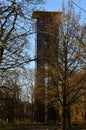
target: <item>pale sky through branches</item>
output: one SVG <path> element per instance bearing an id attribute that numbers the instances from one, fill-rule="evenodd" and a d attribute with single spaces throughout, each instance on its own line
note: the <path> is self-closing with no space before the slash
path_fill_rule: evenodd
<path id="1" fill-rule="evenodd" d="M 46 10 L 49 11 L 62 11 L 62 2 L 63 4 L 63 1 L 66 6 L 69 0 L 46 0 L 45 7 Z M 85 10 L 86 10 L 86 0 L 71 0 L 75 2 L 73 3 L 75 3 L 79 6 Z M 78 10 L 78 6 L 77 8 L 75 4 L 76 10 Z"/>

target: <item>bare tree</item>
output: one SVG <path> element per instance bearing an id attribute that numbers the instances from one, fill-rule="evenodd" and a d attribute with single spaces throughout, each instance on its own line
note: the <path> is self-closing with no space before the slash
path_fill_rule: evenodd
<path id="1" fill-rule="evenodd" d="M 20 99 L 21 101 L 20 97 L 21 93 L 21 88 L 19 84 L 19 76 L 18 72 L 9 71 L 3 75 L 2 80 L 0 77 L 0 84 L 1 82 L 0 91 L 0 107 L 1 105 L 0 110 L 0 114 L 2 118 L 2 119 L 6 119 L 6 118 L 8 119 L 8 123 L 14 123 L 14 120 L 18 106 Z M 5 110 L 5 115 L 4 113 Z"/>
<path id="2" fill-rule="evenodd" d="M 1 91 L 3 91 L 3 87 L 4 81 L 5 83 L 7 93 L 8 91 L 7 95 L 11 98 L 9 99 L 13 99 L 14 90 L 18 92 L 16 87 L 20 86 L 20 84 L 19 84 L 16 86 L 15 87 L 16 83 L 14 83 L 14 79 L 16 81 L 18 77 L 19 73 L 14 77 L 13 77 L 12 73 L 14 73 L 14 67 L 19 72 L 17 68 L 17 67 L 21 67 L 34 60 L 35 60 L 34 56 L 31 55 L 31 51 L 32 51 L 30 47 L 32 47 L 31 41 L 31 35 L 34 34 L 33 28 L 32 26 L 33 22 L 31 19 L 31 17 L 32 11 L 38 8 L 37 5 L 43 4 L 44 1 L 42 0 L 21 0 L 20 1 L 14 0 L 6 0 L 0 2 L 0 87 Z M 3 103 L 4 103 L 2 99 L 2 93 L 0 96 L 0 102 Z M 11 73 L 6 71 L 7 69 L 11 69 Z M 10 73 L 12 77 L 11 76 L 9 80 L 9 73 Z M 11 92 L 12 92 L 12 98 L 10 97 Z M 13 101 L 11 100 L 11 106 Z M 10 116 L 12 115 L 10 112 Z M 14 99 L 14 103 L 15 102 L 15 99 Z M 14 88 L 11 87 L 14 86 Z M 6 83 L 5 81 L 6 80 Z M 14 105 L 15 103 L 13 104 Z"/>
<path id="3" fill-rule="evenodd" d="M 22 98 L 23 100 L 28 102 L 31 106 L 30 109 L 31 113 L 31 117 L 30 118 L 33 124 L 34 118 L 34 92 L 35 78 L 35 71 L 36 70 L 32 69 L 27 70 L 29 69 L 24 69 L 21 73 L 20 71 L 20 75 L 22 90 Z"/>
<path id="4" fill-rule="evenodd" d="M 59 105 L 62 112 L 62 124 L 63 130 L 65 130 L 68 124 L 71 128 L 71 106 L 83 95 L 85 96 L 86 94 L 86 88 L 85 84 L 86 80 L 86 71 L 84 68 L 85 67 L 86 63 L 86 34 L 85 29 L 86 25 L 80 23 L 80 14 L 75 12 L 73 5 L 70 1 L 68 4 L 68 8 L 65 8 L 63 5 L 63 12 L 59 26 L 59 30 L 57 34 L 56 32 L 55 34 L 57 27 L 53 27 L 55 28 L 55 30 L 52 34 L 52 35 L 56 36 L 53 38 L 57 38 L 57 43 L 52 40 L 52 36 L 51 39 L 52 44 L 49 43 L 49 45 L 47 49 L 43 48 L 40 50 L 45 49 L 40 53 L 44 52 L 41 56 L 41 59 L 46 60 L 47 64 L 43 64 L 42 67 L 39 67 L 40 69 L 38 77 L 39 81 L 39 87 L 36 92 L 37 97 L 37 98 L 41 103 L 41 98 L 42 100 L 46 93 L 47 95 L 47 100 L 56 107 L 59 107 Z M 45 90 L 45 84 L 43 84 L 44 86 L 40 86 L 40 81 L 46 80 L 46 76 L 47 78 L 47 84 L 48 84 L 47 88 L 47 92 L 44 92 Z M 47 51 L 48 56 L 49 57 L 45 56 L 45 51 Z M 81 73 L 83 70 L 84 69 L 84 73 L 82 75 Z M 76 80 L 76 75 L 78 78 L 77 82 Z M 70 82 L 70 80 L 71 78 L 73 83 Z M 48 32 L 46 33 L 49 33 L 49 29 L 48 27 Z M 46 44 L 43 45 L 46 47 Z M 49 51 L 52 53 L 48 53 Z M 51 36 L 51 33 L 49 35 Z M 47 69 L 45 68 L 46 66 L 47 68 Z M 37 95 L 38 92 L 39 95 Z M 41 91 L 41 96 L 40 94 Z M 42 102 L 43 104 L 43 99 Z"/>
<path id="5" fill-rule="evenodd" d="M 24 64 L 22 63 L 27 63 L 34 60 L 34 59 L 35 58 L 31 59 L 30 52 L 30 40 L 27 40 L 31 37 L 29 36 L 35 32 L 32 31 L 32 27 L 31 14 L 35 7 L 36 9 L 37 7 L 37 5 L 44 2 L 43 1 L 43 0 L 33 0 L 28 1 L 26 0 L 22 1 L 18 1 L 14 0 L 13 1 L 9 0 L 9 2 L 7 1 L 3 2 L 0 2 L 0 70 L 4 70 L 15 67 L 19 67 L 17 66 Z"/>
<path id="6" fill-rule="evenodd" d="M 85 27 L 85 25 L 80 25 L 79 21 L 80 19 L 80 14 L 76 14 L 74 10 L 73 11 L 73 6 L 71 2 L 70 1 L 68 8 L 68 10 L 64 8 L 63 9 L 63 13 L 61 22 L 59 30 L 59 34 L 58 39 L 59 37 L 58 55 L 58 59 L 55 67 L 55 64 L 53 64 L 54 68 L 56 72 L 57 71 L 57 76 L 58 84 L 57 86 L 59 94 L 59 98 L 58 96 L 62 109 L 63 127 L 64 130 L 66 129 L 66 126 L 68 123 L 70 127 L 71 125 L 71 105 L 81 96 L 85 94 L 86 94 L 86 91 L 85 86 L 80 85 L 80 82 L 84 82 L 85 85 L 84 79 L 85 81 L 86 79 L 86 71 L 80 78 L 79 75 L 79 71 L 83 70 L 84 66 L 85 68 L 86 60 L 86 55 L 85 57 L 86 49 L 86 43 L 85 39 L 86 33 L 84 29 Z M 78 77 L 78 81 L 74 81 L 73 80 L 74 84 L 73 83 L 71 88 L 71 84 L 69 80 L 74 75 Z M 56 68 L 58 68 L 58 70 L 55 69 Z"/>

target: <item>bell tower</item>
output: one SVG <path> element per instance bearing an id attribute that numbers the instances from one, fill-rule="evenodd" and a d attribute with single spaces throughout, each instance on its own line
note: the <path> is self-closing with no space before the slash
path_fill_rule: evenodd
<path id="1" fill-rule="evenodd" d="M 41 89 L 40 94 L 42 98 L 42 99 L 41 103 L 37 98 L 36 96 L 35 99 L 37 105 L 36 114 L 37 112 L 36 118 L 37 116 L 36 120 L 42 122 L 48 122 L 50 120 L 55 120 L 55 117 L 52 116 L 52 113 L 54 116 L 55 111 L 51 105 L 51 112 L 49 109 L 48 111 L 47 94 L 48 89 L 51 85 L 51 80 L 52 80 L 49 74 L 50 69 L 52 69 L 51 64 L 52 61 L 54 63 L 57 59 L 58 55 L 58 51 L 59 29 L 59 24 L 62 12 L 54 12 L 34 11 L 32 15 L 32 19 L 36 19 L 36 39 L 37 37 L 36 45 L 37 49 L 36 47 L 37 52 L 36 53 L 37 57 L 36 70 L 36 86 L 40 91 Z M 49 108 L 50 110 L 50 107 Z"/>

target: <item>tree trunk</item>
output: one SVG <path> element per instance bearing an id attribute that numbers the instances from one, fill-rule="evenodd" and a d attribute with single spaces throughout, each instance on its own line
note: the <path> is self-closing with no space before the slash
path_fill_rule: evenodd
<path id="1" fill-rule="evenodd" d="M 62 120 L 63 118 L 62 125 L 62 130 L 66 130 L 66 114 L 65 107 L 63 107 Z"/>
<path id="2" fill-rule="evenodd" d="M 10 124 L 14 124 L 14 111 L 10 111 L 10 112 L 8 116 L 8 123 Z"/>
<path id="3" fill-rule="evenodd" d="M 70 106 L 68 106 L 67 111 L 67 122 L 69 127 L 71 127 L 71 110 Z"/>
<path id="4" fill-rule="evenodd" d="M 70 106 L 65 109 L 65 107 L 63 107 L 63 111 L 62 116 L 63 120 L 62 125 L 62 130 L 66 130 L 66 127 L 71 127 L 71 110 Z"/>

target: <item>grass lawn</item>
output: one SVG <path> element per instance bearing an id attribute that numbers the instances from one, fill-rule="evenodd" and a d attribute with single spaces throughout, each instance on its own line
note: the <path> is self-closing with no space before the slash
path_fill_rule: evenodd
<path id="1" fill-rule="evenodd" d="M 16 127 L 11 125 L 3 125 L 5 126 L 0 126 L 0 130 L 16 130 Z"/>
<path id="2" fill-rule="evenodd" d="M 27 125 L 23 124 L 17 125 L 19 124 L 15 125 L 8 125 L 8 124 L 0 126 L 0 130 L 45 130 L 43 129 L 48 130 L 50 129 L 51 130 L 51 126 L 37 125 Z M 79 129 L 82 130 L 86 130 L 86 128 L 81 129 L 83 128 Z M 53 125 L 52 130 L 55 129 Z M 59 128 L 58 130 L 60 130 Z"/>
<path id="3" fill-rule="evenodd" d="M 36 130 L 34 129 L 38 130 L 39 128 L 39 130 L 46 129 L 46 127 L 45 126 L 35 125 L 24 125 L 26 124 L 22 125 L 23 124 L 19 125 L 6 125 L 0 126 L 0 130 L 34 130 L 32 129 Z"/>
<path id="4" fill-rule="evenodd" d="M 26 130 L 25 124 L 24 126 L 22 125 L 2 125 L 4 126 L 0 126 L 0 130 L 24 130 L 24 127 Z"/>
<path id="5" fill-rule="evenodd" d="M 52 127 L 51 126 L 47 126 L 41 125 L 42 126 L 38 125 L 26 125 L 20 124 L 22 125 L 6 125 L 0 126 L 0 130 L 45 130 L 43 129 L 48 130 Z"/>

